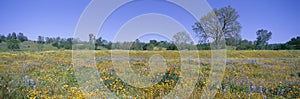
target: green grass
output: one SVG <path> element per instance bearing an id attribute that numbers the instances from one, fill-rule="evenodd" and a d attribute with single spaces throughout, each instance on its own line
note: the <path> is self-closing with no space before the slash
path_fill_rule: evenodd
<path id="1" fill-rule="evenodd" d="M 21 42 L 20 45 L 20 49 L 16 49 L 15 51 L 39 51 L 38 46 L 40 45 L 32 41 L 24 41 L 26 42 Z M 43 44 L 43 51 L 55 50 L 59 50 L 55 47 L 54 48 L 51 44 Z M 0 51 L 12 51 L 8 49 L 6 44 L 7 43 L 4 42 L 0 43 Z"/>

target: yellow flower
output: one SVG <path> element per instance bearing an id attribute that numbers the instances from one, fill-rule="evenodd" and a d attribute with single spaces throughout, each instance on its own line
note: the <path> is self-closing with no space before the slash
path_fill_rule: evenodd
<path id="1" fill-rule="evenodd" d="M 168 80 L 164 81 L 167 83 L 170 81 Z"/>
<path id="2" fill-rule="evenodd" d="M 34 96 L 32 97 L 29 98 L 31 99 L 36 99 L 36 97 Z"/>
<path id="3" fill-rule="evenodd" d="M 76 99 L 84 99 L 83 95 L 81 93 L 77 93 L 76 95 Z"/>
<path id="4" fill-rule="evenodd" d="M 41 95 L 41 97 L 42 99 L 46 99 L 47 97 L 45 95 Z"/>
<path id="5" fill-rule="evenodd" d="M 43 91 L 44 94 L 48 94 L 48 92 L 47 91 Z"/>
<path id="6" fill-rule="evenodd" d="M 68 95 L 68 98 L 71 99 L 74 97 L 72 95 Z"/>
<path id="7" fill-rule="evenodd" d="M 40 92 L 38 91 L 34 91 L 33 94 L 36 95 Z"/>
<path id="8" fill-rule="evenodd" d="M 63 87 L 66 91 L 68 89 L 68 85 L 64 85 Z"/>
<path id="9" fill-rule="evenodd" d="M 61 94 L 57 96 L 59 97 L 57 98 L 62 99 L 62 95 Z"/>
<path id="10" fill-rule="evenodd" d="M 71 92 L 69 93 L 74 93 L 77 88 L 75 87 L 71 87 L 69 91 Z"/>
<path id="11" fill-rule="evenodd" d="M 114 85 L 113 87 L 115 90 L 116 86 L 116 85 Z"/>

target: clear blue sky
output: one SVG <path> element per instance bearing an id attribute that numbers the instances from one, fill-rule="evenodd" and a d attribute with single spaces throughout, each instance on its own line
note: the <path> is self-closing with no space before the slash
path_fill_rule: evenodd
<path id="1" fill-rule="evenodd" d="M 35 40 L 39 34 L 40 35 L 50 37 L 55 37 L 59 36 L 65 38 L 72 37 L 80 16 L 91 0 L 0 0 L 0 34 L 5 35 L 12 32 L 16 32 L 17 33 L 22 32 L 31 39 Z M 239 21 L 243 27 L 241 33 L 243 39 L 247 39 L 252 41 L 255 40 L 256 36 L 255 32 L 259 29 L 266 29 L 272 31 L 273 34 L 270 43 L 283 43 L 289 40 L 293 37 L 300 36 L 300 12 L 299 14 L 300 6 L 300 0 L 208 0 L 208 2 L 212 8 L 221 8 L 230 5 L 237 10 L 240 16 Z M 108 20 L 102 32 L 104 32 L 103 37 L 109 40 L 112 39 L 112 36 L 122 24 L 131 18 L 142 13 L 153 12 L 164 13 L 167 15 L 172 16 L 180 22 L 184 23 L 189 31 L 194 20 L 183 10 L 175 6 L 155 0 L 147 0 L 149 1 L 135 3 L 130 6 L 128 5 L 121 8 L 112 15 Z M 155 38 L 155 36 L 144 36 L 148 39 Z M 134 10 L 144 8 L 144 10 L 140 11 L 133 11 Z M 165 6 L 161 8 L 162 4 Z"/>

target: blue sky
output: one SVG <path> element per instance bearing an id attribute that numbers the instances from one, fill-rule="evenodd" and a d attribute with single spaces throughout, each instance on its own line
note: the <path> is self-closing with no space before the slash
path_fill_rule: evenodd
<path id="1" fill-rule="evenodd" d="M 5 35 L 12 32 L 16 32 L 17 33 L 22 32 L 31 39 L 36 39 L 38 35 L 50 37 L 55 37 L 59 36 L 65 38 L 72 37 L 81 14 L 88 5 L 91 0 L 0 0 L 0 34 Z M 208 2 L 212 8 L 221 8 L 230 5 L 237 10 L 240 16 L 238 20 L 243 27 L 241 33 L 243 39 L 247 39 L 252 41 L 255 40 L 256 36 L 255 32 L 259 29 L 266 29 L 272 31 L 273 34 L 270 43 L 283 43 L 289 40 L 293 37 L 300 36 L 300 12 L 299 14 L 300 6 L 300 0 L 208 0 Z M 155 0 L 148 0 L 144 2 L 142 1 L 126 5 L 119 9 L 109 17 L 101 31 L 101 36 L 109 40 L 112 40 L 114 34 L 125 22 L 139 14 L 152 12 L 161 13 L 171 16 L 186 27 L 189 32 L 191 32 L 191 26 L 194 20 L 188 13 L 178 7 Z M 155 36 L 144 36 L 145 41 L 149 39 L 160 37 L 163 41 L 165 37 Z M 137 9 L 145 8 L 141 10 L 137 10 Z"/>

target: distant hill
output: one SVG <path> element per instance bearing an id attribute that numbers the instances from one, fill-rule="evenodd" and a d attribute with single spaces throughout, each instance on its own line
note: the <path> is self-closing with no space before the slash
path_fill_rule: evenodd
<path id="1" fill-rule="evenodd" d="M 17 49 L 17 51 L 39 51 L 38 46 L 40 45 L 38 44 L 33 41 L 23 41 L 25 42 L 21 42 L 20 45 L 20 49 Z M 51 44 L 43 44 L 43 51 L 54 50 L 58 50 L 57 48 L 52 46 Z M 2 42 L 1 44 L 0 42 L 0 51 L 9 51 L 9 49 L 7 47 L 6 42 Z"/>

